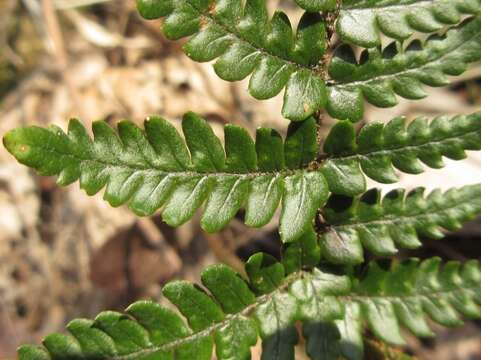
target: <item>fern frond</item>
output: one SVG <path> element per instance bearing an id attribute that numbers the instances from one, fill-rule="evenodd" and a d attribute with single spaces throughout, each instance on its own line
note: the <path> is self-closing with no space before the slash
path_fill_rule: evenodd
<path id="1" fill-rule="evenodd" d="M 386 271 L 375 263 L 371 264 L 366 275 L 342 276 L 318 269 L 297 271 L 285 278 L 283 266 L 268 255 L 256 254 L 247 262 L 246 269 L 251 281 L 247 282 L 225 265 L 211 266 L 204 271 L 201 277 L 206 290 L 185 281 L 177 281 L 167 284 L 163 290 L 164 296 L 178 308 L 181 314 L 151 302 L 142 301 L 129 306 L 125 315 L 115 312 L 103 312 L 93 321 L 81 319 L 72 321 L 67 327 L 70 335 L 53 334 L 46 337 L 42 347 L 27 345 L 19 349 L 20 360 L 72 359 L 105 359 L 116 360 L 139 359 L 182 359 L 211 360 L 214 345 L 217 359 L 250 359 L 250 349 L 261 336 L 263 343 L 263 359 L 277 359 L 282 353 L 282 359 L 294 359 L 294 347 L 298 340 L 295 322 L 302 321 L 308 354 L 314 360 L 340 351 L 347 359 L 361 359 L 362 343 L 351 342 L 345 347 L 346 340 L 362 339 L 362 322 L 366 322 L 375 335 L 387 342 L 397 344 L 404 342 L 398 330 L 400 323 L 418 336 L 432 336 L 424 318 L 425 314 L 444 325 L 453 326 L 461 323 L 457 312 L 473 318 L 480 315 L 481 294 L 480 290 L 481 272 L 478 262 L 469 262 L 464 265 L 454 262 L 447 263 L 441 270 L 439 258 L 420 262 L 415 259 L 401 263 Z M 324 347 L 314 341 L 327 333 L 335 340 L 341 335 L 340 347 Z M 342 327 L 343 319 L 358 319 L 357 323 L 349 323 L 349 327 Z M 335 321 L 338 333 L 333 327 Z"/>
<path id="2" fill-rule="evenodd" d="M 163 31 L 168 38 L 175 39 L 192 36 L 184 46 L 185 53 L 196 61 L 209 61 L 218 58 L 214 68 L 221 78 L 230 81 L 240 80 L 252 73 L 249 88 L 251 94 L 259 100 L 274 97 L 286 86 L 282 115 L 297 122 L 303 120 L 325 107 L 334 118 L 356 121 L 363 117 L 364 99 L 377 106 L 390 107 L 397 103 L 396 94 L 409 99 L 418 99 L 427 96 L 421 85 L 442 86 L 449 82 L 446 75 L 458 75 L 463 72 L 468 64 L 481 58 L 481 16 L 474 17 L 447 32 L 444 37 L 433 36 L 423 44 L 418 40 L 413 40 L 407 47 L 398 49 L 398 44 L 394 42 L 382 51 L 378 47 L 365 51 L 359 65 L 351 48 L 345 43 L 338 48 L 329 66 L 329 79 L 326 91 L 325 76 L 319 66 L 326 52 L 326 32 L 323 18 L 318 14 L 308 12 L 302 17 L 295 37 L 286 14 L 277 12 L 272 19 L 268 18 L 265 0 L 248 0 L 243 8 L 241 0 L 218 1 L 168 0 L 138 0 L 138 9 L 145 18 L 164 18 Z M 432 5 L 432 9 L 450 8 L 471 13 L 473 6 L 479 8 L 479 0 L 475 0 L 477 5 L 448 4 L 444 6 Z M 362 2 L 358 5 L 343 4 L 354 9 L 346 11 L 364 11 L 375 17 L 379 10 L 354 8 L 373 7 L 373 2 Z M 337 23 L 346 34 L 352 34 L 351 26 L 342 24 L 353 21 L 349 14 L 344 14 Z M 333 5 L 330 1 L 322 1 L 308 4 L 329 8 Z M 434 2 L 421 1 L 416 4 L 422 7 Z M 416 8 L 415 4 L 410 1 L 407 10 Z M 374 4 L 383 8 L 390 3 Z M 403 16 L 401 11 L 396 11 L 397 16 Z M 357 25 L 354 30 L 362 35 Z M 415 11 L 416 16 L 423 12 Z"/>
<path id="3" fill-rule="evenodd" d="M 234 81 L 242 80 L 252 73 L 249 86 L 250 94 L 257 99 L 266 99 L 274 97 L 286 88 L 282 113 L 284 117 L 294 121 L 300 121 L 306 119 L 324 106 L 326 99 L 325 84 L 321 72 L 315 69 L 326 51 L 326 34 L 324 22 L 320 14 L 306 13 L 301 19 L 295 35 L 288 18 L 283 12 L 276 12 L 271 20 L 267 11 L 265 0 L 247 0 L 244 6 L 241 0 L 196 1 L 192 0 L 137 0 L 139 12 L 147 19 L 164 18 L 162 29 L 167 38 L 175 40 L 185 37 L 192 36 L 184 46 L 185 53 L 195 61 L 203 62 L 218 59 L 214 66 L 216 72 L 223 80 Z"/>
<path id="4" fill-rule="evenodd" d="M 436 86 L 443 86 L 449 83 L 447 75 L 458 75 L 465 71 L 469 63 L 477 61 L 481 58 L 481 15 L 465 21 L 457 27 L 450 30 L 443 36 L 433 35 L 423 43 L 419 40 L 414 40 L 404 48 L 394 42 L 381 51 L 379 47 L 363 51 L 359 65 L 350 46 L 344 44 L 337 48 L 329 66 L 329 72 L 331 79 L 328 84 L 328 100 L 326 108 L 333 117 L 355 121 L 359 120 L 363 114 L 364 99 L 377 107 L 391 107 L 397 104 L 396 94 L 408 99 L 420 99 L 426 96 L 423 85 Z"/>
<path id="5" fill-rule="evenodd" d="M 392 190 L 382 200 L 380 190 L 374 189 L 359 197 L 354 198 L 332 195 L 323 212 L 324 219 L 329 225 L 328 230 L 322 235 L 320 243 L 324 255 L 330 262 L 355 264 L 363 261 L 363 247 L 379 256 L 391 256 L 397 252 L 397 247 L 413 249 L 421 246 L 419 235 L 436 239 L 444 237 L 443 229 L 451 231 L 460 229 L 463 222 L 470 220 L 477 214 L 481 213 L 481 184 L 450 190 L 444 193 L 437 189 L 424 197 L 424 188 L 418 188 L 413 190 L 406 195 L 403 189 Z"/>
<path id="6" fill-rule="evenodd" d="M 412 36 L 414 32 L 429 33 L 437 32 L 446 27 L 455 25 L 461 22 L 466 15 L 478 15 L 481 10 L 481 0 L 374 0 L 344 0 L 339 6 L 336 24 L 336 31 L 342 42 L 356 45 L 367 48 L 381 46 L 381 34 L 402 42 Z M 327 11 L 336 11 L 336 0 L 296 0 L 297 5 L 310 12 Z"/>
<path id="7" fill-rule="evenodd" d="M 399 329 L 401 325 L 418 337 L 430 337 L 434 335 L 424 319 L 426 315 L 439 324 L 450 327 L 462 324 L 459 314 L 472 318 L 479 318 L 481 314 L 480 310 L 481 300 L 479 285 L 481 278 L 481 272 L 477 261 L 469 261 L 464 264 L 452 261 L 442 265 L 440 258 L 433 258 L 426 260 L 410 259 L 394 265 L 386 271 L 376 263 L 370 263 L 367 273 L 358 281 L 353 281 L 353 289 L 346 312 L 350 315 L 341 320 L 336 321 L 341 334 L 341 352 L 346 358 L 355 360 L 362 359 L 362 325 L 365 321 L 373 334 L 381 340 L 394 345 L 403 345 L 404 341 Z"/>
<path id="8" fill-rule="evenodd" d="M 369 48 L 381 45 L 381 33 L 397 40 L 402 41 L 407 39 L 416 31 L 424 33 L 432 33 L 440 30 L 447 26 L 451 26 L 460 22 L 464 15 L 477 15 L 481 10 L 481 0 L 431 0 L 427 1 L 411 0 L 378 0 L 374 1 L 344 0 L 341 5 L 337 22 L 337 31 L 342 41 Z"/>
<path id="9" fill-rule="evenodd" d="M 410 174 L 418 174 L 424 171 L 423 163 L 432 168 L 443 168 L 443 156 L 456 160 L 460 160 L 466 157 L 465 150 L 481 150 L 481 111 L 470 115 L 463 115 L 452 117 L 443 116 L 437 117 L 430 121 L 424 117 L 416 118 L 408 126 L 405 117 L 395 118 L 387 123 L 372 122 L 362 128 L 356 138 L 354 126 L 348 121 L 340 121 L 333 127 L 324 144 L 324 149 L 326 160 L 321 170 L 328 182 L 331 192 L 349 196 L 357 195 L 360 187 L 356 187 L 352 182 L 358 183 L 362 178 L 361 170 L 369 177 L 376 181 L 383 183 L 393 183 L 399 181 L 393 167 Z"/>
<path id="10" fill-rule="evenodd" d="M 19 349 L 20 360 L 55 359 L 104 359 L 115 360 L 138 359 L 160 359 L 211 360 L 214 345 L 217 359 L 250 359 L 250 347 L 255 345 L 259 336 L 264 339 L 263 358 L 271 359 L 283 349 L 284 358 L 294 359 L 294 346 L 297 342 L 297 334 L 294 324 L 301 314 L 312 316 L 312 320 L 320 318 L 330 321 L 341 316 L 339 312 L 341 307 L 329 293 L 341 292 L 350 283 L 347 278 L 314 270 L 309 276 L 309 283 L 304 278 L 304 274 L 299 272 L 285 278 L 283 266 L 267 255 L 257 254 L 248 261 L 246 268 L 251 280 L 249 284 L 225 264 L 212 266 L 204 270 L 201 277 L 204 289 L 184 281 L 177 281 L 167 284 L 163 289 L 164 296 L 177 307 L 183 316 L 167 308 L 151 302 L 141 301 L 130 306 L 124 314 L 109 311 L 101 313 L 92 321 L 82 319 L 72 321 L 67 327 L 70 335 L 54 334 L 47 336 L 43 342 L 43 347 L 24 346 Z M 320 311 L 312 306 L 317 303 L 337 305 L 329 311 Z M 288 288 L 295 283 L 297 288 L 295 297 Z"/>
<path id="11" fill-rule="evenodd" d="M 258 129 L 255 143 L 244 129 L 231 125 L 225 126 L 225 150 L 207 122 L 194 113 L 187 113 L 182 124 L 185 142 L 172 125 L 160 118 L 151 118 L 145 121 L 145 132 L 126 120 L 118 124 L 118 134 L 104 122 L 93 123 L 94 140 L 90 139 L 80 122 L 71 120 L 67 134 L 57 127 L 43 129 L 35 126 L 13 130 L 4 136 L 4 145 L 20 162 L 35 169 L 42 175 L 57 175 L 59 184 L 64 186 L 79 180 L 81 187 L 91 196 L 106 187 L 104 198 L 114 207 L 126 204 L 139 216 L 148 216 L 160 209 L 165 222 L 173 226 L 178 226 L 191 219 L 197 209 L 205 205 L 201 225 L 208 232 L 218 232 L 234 217 L 240 208 L 246 208 L 245 222 L 248 226 L 261 227 L 268 223 L 281 202 L 280 232 L 283 242 L 291 242 L 297 239 L 309 229 L 318 209 L 324 205 L 329 193 L 353 196 L 363 193 L 366 187 L 365 179 L 361 169 L 370 177 L 380 182 L 393 182 L 397 180 L 390 162 L 403 171 L 414 173 L 422 171 L 418 158 L 433 167 L 442 167 L 441 154 L 456 159 L 464 158 L 464 149 L 472 150 L 481 148 L 480 125 L 481 113 L 449 119 L 445 117 L 437 118 L 430 123 L 425 119 L 417 119 L 405 130 L 405 119 L 395 119 L 387 124 L 373 123 L 364 127 L 356 140 L 353 125 L 347 121 L 338 122 L 327 138 L 325 145 L 326 159 L 319 162 L 315 120 L 311 118 L 301 123 L 291 123 L 285 143 L 276 131 L 264 128 Z"/>
<path id="12" fill-rule="evenodd" d="M 178 226 L 191 219 L 197 209 L 205 204 L 201 225 L 208 232 L 218 232 L 233 218 L 241 207 L 246 206 L 245 222 L 250 226 L 260 227 L 268 223 L 281 202 L 280 234 L 284 242 L 294 241 L 302 235 L 312 223 L 317 210 L 324 205 L 328 195 L 328 188 L 324 177 L 319 171 L 311 170 L 308 165 L 317 159 L 316 124 L 313 117 L 301 123 L 291 123 L 285 143 L 276 131 L 264 128 L 258 129 L 255 144 L 245 129 L 232 125 L 225 126 L 225 150 L 207 122 L 194 113 L 187 113 L 184 118 L 182 124 L 186 144 L 172 125 L 160 118 L 146 119 L 144 132 L 129 121 L 123 121 L 118 124 L 118 134 L 104 122 L 95 122 L 93 126 L 94 140 L 90 139 L 84 127 L 76 120 L 70 121 L 68 135 L 56 127 L 45 129 L 35 126 L 13 130 L 4 136 L 4 145 L 20 162 L 35 169 L 42 175 L 58 175 L 58 184 L 65 186 L 80 179 L 80 187 L 92 196 L 106 186 L 104 198 L 114 207 L 127 203 L 132 211 L 141 216 L 151 215 L 161 207 L 163 220 L 171 226 Z"/>

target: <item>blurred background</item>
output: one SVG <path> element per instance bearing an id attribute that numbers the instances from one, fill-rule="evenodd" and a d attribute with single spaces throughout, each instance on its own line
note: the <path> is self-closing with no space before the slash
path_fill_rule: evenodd
<path id="1" fill-rule="evenodd" d="M 90 199 L 75 185 L 62 189 L 56 186 L 54 178 L 42 178 L 17 163 L 2 147 L 0 151 L 0 359 L 14 358 L 16 346 L 26 342 L 38 342 L 47 333 L 62 330 L 67 322 L 75 317 L 92 317 L 103 309 L 121 309 L 136 299 L 149 298 L 161 301 L 161 287 L 167 281 L 178 278 L 197 281 L 202 268 L 211 263 L 225 262 L 242 272 L 242 261 L 256 251 L 265 251 L 279 257 L 279 242 L 274 221 L 260 231 L 246 228 L 240 220 L 234 220 L 221 234 L 209 235 L 200 230 L 198 218 L 177 229 L 169 228 L 158 216 L 138 220 L 124 207 L 113 209 L 98 195 Z M 159 32 L 160 21 L 144 21 L 136 14 L 134 0 L 0 0 L 0 133 L 25 124 L 56 124 L 65 129 L 69 118 L 78 117 L 88 126 L 93 120 L 104 119 L 112 123 L 125 118 L 141 123 L 147 115 L 158 114 L 180 125 L 179 120 L 187 110 L 194 110 L 209 119 L 219 137 L 223 137 L 222 125 L 229 122 L 246 127 L 253 134 L 258 126 L 269 126 L 285 132 L 288 122 L 280 117 L 281 97 L 266 101 L 256 101 L 247 94 L 247 82 L 227 83 L 216 77 L 210 64 L 196 64 L 183 55 L 180 42 L 173 43 L 164 39 Z M 441 114 L 468 114 L 481 109 L 481 63 L 477 63 L 445 89 L 428 89 L 430 96 L 419 102 L 401 100 L 397 107 L 385 110 L 368 107 L 364 121 L 385 121 L 397 115 L 432 117 Z M 460 329 L 448 330 L 433 324 L 438 336 L 435 340 L 421 341 L 409 336 L 408 351 L 422 359 L 481 359 L 481 322 L 473 322 Z M 429 189 L 481 183 L 481 155 L 471 153 L 465 162 L 446 161 L 447 167 L 441 170 L 429 170 L 421 176 L 402 175 L 402 183 L 384 188 L 425 186 Z M 424 257 L 438 255 L 448 259 L 481 258 L 481 218 L 442 241 L 425 240 L 425 248 L 409 255 Z M 295 24 L 300 15 L 292 1 L 270 0 L 269 7 L 285 9 Z M 333 120 L 325 119 L 324 125 L 327 130 Z M 258 346 L 253 353 L 253 358 L 258 359 Z"/>

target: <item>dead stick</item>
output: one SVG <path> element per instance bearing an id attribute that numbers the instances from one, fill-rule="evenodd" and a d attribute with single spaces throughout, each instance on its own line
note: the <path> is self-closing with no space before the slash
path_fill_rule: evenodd
<path id="1" fill-rule="evenodd" d="M 61 28 L 58 19 L 55 7 L 52 0 L 42 0 L 42 10 L 46 28 L 47 34 L 51 42 L 52 52 L 56 60 L 58 68 L 71 95 L 76 111 L 79 112 L 80 117 L 85 118 L 85 114 L 81 105 L 81 101 L 75 85 L 70 75 L 68 67 L 69 67 L 68 56 L 65 48 Z"/>

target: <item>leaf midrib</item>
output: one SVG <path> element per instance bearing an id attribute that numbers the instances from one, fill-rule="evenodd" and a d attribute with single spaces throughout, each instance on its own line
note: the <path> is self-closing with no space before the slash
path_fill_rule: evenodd
<path id="1" fill-rule="evenodd" d="M 458 287 L 452 286 L 446 289 L 441 289 L 433 291 L 428 289 L 426 292 L 421 291 L 415 292 L 419 289 L 414 288 L 412 291 L 416 293 L 410 294 L 400 294 L 372 295 L 348 295 L 341 297 L 347 301 L 358 302 L 373 302 L 377 300 L 386 300 L 391 303 L 397 300 L 413 299 L 426 298 L 442 298 L 447 295 L 454 292 L 458 291 L 465 292 L 475 292 L 476 285 L 475 284 L 465 287 Z"/>
<path id="2" fill-rule="evenodd" d="M 142 166 L 139 164 L 113 163 L 100 159 L 92 157 L 83 157 L 76 153 L 66 153 L 50 147 L 35 143 L 32 147 L 38 148 L 45 153 L 49 153 L 69 158 L 81 164 L 83 162 L 95 162 L 107 168 L 124 168 L 129 169 L 133 172 L 144 172 L 148 174 L 155 174 L 177 176 L 202 176 L 223 177 L 236 176 L 242 179 L 250 179 L 262 176 L 271 176 L 277 178 L 278 176 L 285 177 L 304 172 L 315 172 L 320 170 L 312 170 L 307 166 L 295 170 L 286 168 L 281 170 L 271 171 L 260 171 L 243 173 L 225 172 L 199 172 L 191 169 L 178 171 L 161 169 L 154 166 L 150 168 L 146 165 Z M 344 160 L 356 159 L 359 161 L 363 158 L 384 154 L 389 156 L 391 154 L 403 151 L 422 148 L 431 146 L 435 144 L 441 144 L 456 139 L 461 139 L 476 133 L 481 133 L 481 128 L 463 133 L 462 135 L 452 135 L 436 141 L 431 141 L 417 145 L 400 146 L 395 148 L 379 150 L 363 154 L 359 154 L 332 156 L 325 161 L 320 163 L 321 166 L 329 161 L 336 162 L 336 160 Z"/>
<path id="3" fill-rule="evenodd" d="M 441 139 L 437 140 L 428 141 L 424 143 L 416 145 L 399 145 L 395 147 L 368 152 L 359 154 L 341 155 L 337 155 L 327 158 L 327 161 L 344 160 L 358 159 L 360 162 L 362 158 L 367 159 L 372 156 L 382 155 L 386 155 L 390 156 L 391 154 L 399 152 L 403 152 L 411 150 L 418 150 L 424 147 L 429 147 L 433 145 L 441 145 L 446 142 L 462 139 L 476 133 L 481 133 L 481 128 L 479 129 L 472 130 L 458 134 L 451 134 L 448 136 Z"/>
<path id="4" fill-rule="evenodd" d="M 401 9 L 405 9 L 411 7 L 424 6 L 428 4 L 434 4 L 437 0 L 424 0 L 420 1 L 412 0 L 412 3 L 400 5 L 396 4 L 391 4 L 376 6 L 375 4 L 364 7 L 355 7 L 359 5 L 354 4 L 346 6 L 341 8 L 341 12 L 344 11 L 348 12 L 357 11 L 361 12 L 364 11 L 369 11 L 375 9 L 390 9 L 396 10 L 397 8 Z"/>
<path id="5" fill-rule="evenodd" d="M 190 169 L 186 170 L 177 170 L 179 171 L 161 169 L 155 166 L 150 168 L 146 165 L 142 166 L 139 164 L 119 163 L 113 163 L 97 158 L 91 158 L 78 156 L 78 154 L 61 152 L 55 149 L 37 144 L 31 145 L 31 147 L 40 149 L 42 152 L 70 158 L 78 163 L 87 162 L 94 162 L 102 165 L 106 168 L 124 168 L 129 169 L 134 172 L 141 172 L 162 174 L 169 175 L 196 176 L 208 176 L 221 177 L 236 176 L 240 178 L 251 178 L 263 176 L 280 176 L 284 177 L 293 175 L 299 172 L 309 171 L 308 167 L 296 169 L 290 169 L 286 168 L 281 170 L 273 171 L 260 171 L 243 173 L 227 172 L 223 172 L 219 171 L 215 172 L 201 172 Z"/>
<path id="6" fill-rule="evenodd" d="M 390 214 L 386 216 L 383 216 L 383 220 L 357 221 L 354 220 L 350 222 L 343 224 L 336 225 L 332 225 L 332 228 L 337 229 L 347 229 L 352 228 L 356 229 L 364 226 L 377 225 L 390 225 L 398 223 L 406 223 L 413 222 L 413 219 L 422 219 L 431 217 L 434 214 L 440 214 L 451 210 L 463 205 L 466 201 L 470 200 L 470 204 L 473 199 L 481 199 L 481 191 L 478 195 L 474 196 L 471 194 L 466 195 L 457 200 L 455 204 L 442 208 L 437 207 L 433 208 L 429 206 L 425 209 L 421 209 L 416 213 L 412 213 L 408 215 L 404 215 Z M 426 213 L 427 210 L 430 213 Z"/>

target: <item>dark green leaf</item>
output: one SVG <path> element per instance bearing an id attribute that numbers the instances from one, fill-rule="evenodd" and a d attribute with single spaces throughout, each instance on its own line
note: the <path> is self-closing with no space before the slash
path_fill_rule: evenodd
<path id="1" fill-rule="evenodd" d="M 301 321 L 306 343 L 306 350 L 312 359 L 336 359 L 341 355 L 350 360 L 363 358 L 363 323 L 367 323 L 372 333 L 391 343 L 399 343 L 403 341 L 399 334 L 399 325 L 403 324 L 418 335 L 432 335 L 423 321 L 426 313 L 436 321 L 449 325 L 458 325 L 460 321 L 456 312 L 472 317 L 480 317 L 481 297 L 478 290 L 481 279 L 481 270 L 477 261 L 471 261 L 464 264 L 449 262 L 441 266 L 439 259 L 429 259 L 422 262 L 414 258 L 386 268 L 374 262 L 369 265 L 366 272 L 353 271 L 349 277 L 317 269 L 296 271 L 285 277 L 282 265 L 266 255 L 257 254 L 250 259 L 246 268 L 252 282 L 247 283 L 225 265 L 210 267 L 203 272 L 202 281 L 210 291 L 212 296 L 199 287 L 183 281 L 176 281 L 165 286 L 163 292 L 179 309 L 186 319 L 187 323 L 175 311 L 148 301 L 137 302 L 127 309 L 127 315 L 106 311 L 93 320 L 74 320 L 67 327 L 71 335 L 52 334 L 46 337 L 42 347 L 28 345 L 19 348 L 19 360 L 78 359 L 150 359 L 211 360 L 214 345 L 218 360 L 246 360 L 250 358 L 250 350 L 260 336 L 262 340 L 262 359 L 294 359 L 298 336 L 295 324 Z M 261 289 L 259 297 L 255 297 L 249 288 Z"/>
<path id="2" fill-rule="evenodd" d="M 481 19 L 479 15 L 465 21 L 442 36 L 434 35 L 421 44 L 418 40 L 414 40 L 404 48 L 397 48 L 394 42 L 383 51 L 378 47 L 363 52 L 359 65 L 346 45 L 341 45 L 334 55 L 329 67 L 329 73 L 332 79 L 328 85 L 328 99 L 326 108 L 331 115 L 338 118 L 357 121 L 363 117 L 363 98 L 375 106 L 390 107 L 397 104 L 396 94 L 409 99 L 419 99 L 427 96 L 421 84 L 432 86 L 445 86 L 449 81 L 446 75 L 458 75 L 466 70 L 468 64 L 481 58 L 481 44 L 479 40 L 481 32 Z M 364 9 L 365 6 L 371 7 L 372 2 L 360 1 L 352 5 L 342 4 L 346 7 L 352 7 L 352 10 L 343 10 L 337 23 L 340 37 L 355 43 L 370 47 L 379 45 L 379 37 L 376 28 L 376 18 L 386 16 L 382 4 L 380 10 Z M 400 6 L 386 5 L 385 9 L 392 8 L 389 12 L 392 16 L 404 16 Z M 435 8 L 446 1 L 436 0 L 422 5 Z M 414 1 L 408 0 L 413 4 L 405 6 L 416 13 L 418 5 Z M 459 6 L 462 1 L 450 0 Z M 479 12 L 481 5 L 478 1 L 478 8 L 474 13 Z"/>
<path id="3" fill-rule="evenodd" d="M 381 200 L 380 191 L 371 191 L 360 197 L 352 198 L 332 195 L 323 213 L 324 219 L 329 225 L 320 242 L 323 255 L 332 262 L 353 264 L 363 262 L 362 246 L 380 256 L 389 256 L 396 252 L 396 248 L 416 248 L 421 246 L 419 235 L 434 237 L 443 236 L 443 230 L 455 230 L 461 227 L 461 223 L 470 220 L 477 214 L 481 212 L 481 185 L 472 185 L 457 189 L 453 189 L 443 194 L 439 191 L 434 191 L 424 198 L 421 187 L 406 195 L 400 189 L 391 191 Z"/>
<path id="4" fill-rule="evenodd" d="M 282 208 L 279 231 L 283 242 L 289 242 L 294 241 L 301 237 L 311 226 L 316 214 L 317 210 L 324 205 L 328 197 L 329 191 L 326 181 L 323 175 L 317 172 L 306 172 L 286 177 L 285 179 L 284 192 L 282 203 Z"/>
<path id="5" fill-rule="evenodd" d="M 252 286 L 257 292 L 262 294 L 270 292 L 280 286 L 285 276 L 285 271 L 283 265 L 270 255 L 262 253 L 257 253 L 249 258 L 245 265 L 246 271 L 249 277 Z"/>
<path id="6" fill-rule="evenodd" d="M 301 238 L 294 242 L 285 245 L 282 256 L 282 262 L 285 268 L 287 274 L 289 274 L 303 269 L 304 267 L 311 268 L 319 264 L 321 252 L 318 244 L 317 235 L 314 229 L 311 228 L 301 236 Z"/>
<path id="7" fill-rule="evenodd" d="M 301 7 L 306 10 L 311 12 L 326 11 L 331 11 L 335 9 L 336 7 L 336 0 L 296 0 L 296 3 Z"/>
<path id="8" fill-rule="evenodd" d="M 161 209 L 163 220 L 171 226 L 179 226 L 192 218 L 197 210 L 204 207 L 201 223 L 203 229 L 209 232 L 216 232 L 225 227 L 241 208 L 246 208 L 245 224 L 256 227 L 264 226 L 271 220 L 282 199 L 284 210 L 281 220 L 284 242 L 295 241 L 311 223 L 317 210 L 322 206 L 327 196 L 328 190 L 322 172 L 312 165 L 317 159 L 318 148 L 316 124 L 314 119 L 291 125 L 286 141 L 273 129 L 258 129 L 255 143 L 245 130 L 233 125 L 225 125 L 225 150 L 207 122 L 194 113 L 187 113 L 183 119 L 182 126 L 185 137 L 185 142 L 173 126 L 163 119 L 152 117 L 146 120 L 144 131 L 128 121 L 118 123 L 118 133 L 104 122 L 97 122 L 93 124 L 94 140 L 90 139 L 84 127 L 76 119 L 70 122 L 68 135 L 58 128 L 47 129 L 32 127 L 14 130 L 4 136 L 4 145 L 20 162 L 35 169 L 42 175 L 58 175 L 58 183 L 65 186 L 80 179 L 80 185 L 91 196 L 106 187 L 104 197 L 114 207 L 126 204 L 139 216 L 151 215 Z M 294 222 L 286 222 L 287 217 L 292 215 Z"/>
<path id="9" fill-rule="evenodd" d="M 191 37 L 184 47 L 184 52 L 193 60 L 203 62 L 218 58 L 214 66 L 215 70 L 220 77 L 229 81 L 241 80 L 251 74 L 249 90 L 252 96 L 258 99 L 268 99 L 278 94 L 285 88 L 283 115 L 292 121 L 302 121 L 323 108 L 327 98 L 324 77 L 318 72 L 314 71 L 327 49 L 326 31 L 323 17 L 312 12 L 304 14 L 301 19 L 295 35 L 290 22 L 284 13 L 277 11 L 270 20 L 265 0 L 249 0 L 244 3 L 239 0 L 223 0 L 205 1 L 183 0 L 169 1 L 137 0 L 137 6 L 141 15 L 148 19 L 164 18 L 162 30 L 166 37 L 174 40 L 184 37 Z M 316 2 L 315 7 L 333 8 L 333 0 Z"/>
<path id="10" fill-rule="evenodd" d="M 458 0 L 437 0 L 425 2 L 410 0 L 370 1 L 348 0 L 342 2 L 337 25 L 337 30 L 342 40 L 364 47 L 373 47 L 381 44 L 381 33 L 400 41 L 407 39 L 416 31 L 427 33 L 437 31 L 444 27 L 460 22 L 464 14 L 476 14 L 481 9 L 481 3 L 477 0 L 470 1 Z M 316 11 L 323 10 L 319 5 Z M 304 5 L 299 0 L 300 6 Z"/>
<path id="11" fill-rule="evenodd" d="M 354 191 L 363 188 L 362 178 L 359 174 L 359 165 L 365 174 L 376 181 L 384 183 L 392 183 L 397 181 L 397 176 L 393 169 L 392 165 L 402 171 L 415 174 L 424 171 L 420 160 L 428 166 L 438 168 L 443 166 L 442 156 L 454 159 L 464 158 L 464 150 L 481 150 L 481 112 L 466 116 L 462 115 L 451 118 L 444 116 L 437 117 L 431 121 L 425 118 L 416 118 L 407 127 L 405 118 L 396 118 L 385 124 L 379 123 L 370 123 L 362 128 L 356 140 L 354 126 L 347 121 L 338 122 L 332 129 L 325 142 L 324 150 L 328 158 L 321 169 L 327 180 L 331 191 L 335 193 L 350 196 L 357 193 Z"/>

